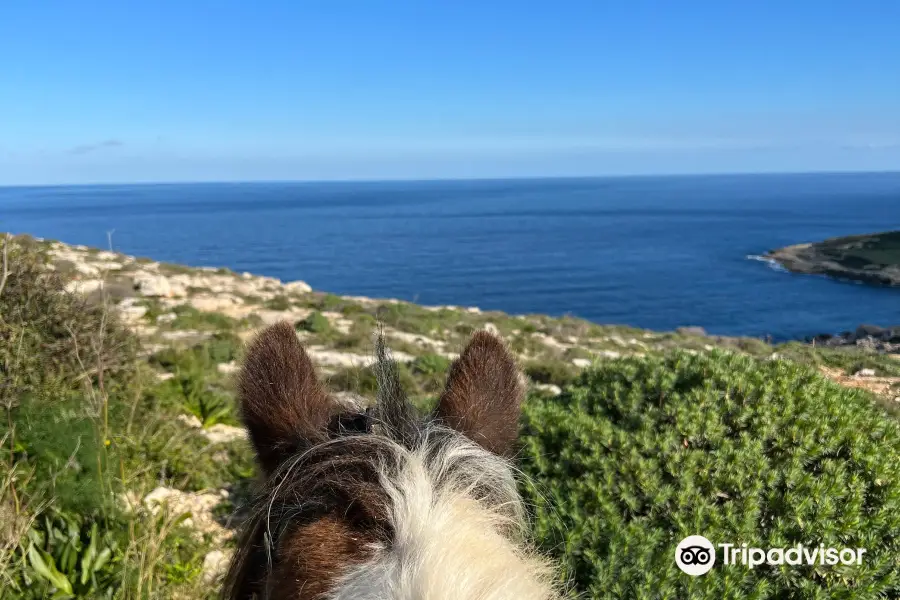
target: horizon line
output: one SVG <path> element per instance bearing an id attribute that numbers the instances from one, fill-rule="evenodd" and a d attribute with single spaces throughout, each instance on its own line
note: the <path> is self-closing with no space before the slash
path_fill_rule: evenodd
<path id="1" fill-rule="evenodd" d="M 900 174 L 900 168 L 878 170 L 860 169 L 834 170 L 830 169 L 797 171 L 793 170 L 697 172 L 693 173 L 677 172 L 605 174 L 593 175 L 527 175 L 505 176 L 442 177 L 406 178 L 401 177 L 378 179 L 367 178 L 283 179 L 232 179 L 104 181 L 72 183 L 24 183 L 12 184 L 0 183 L 0 189 L 25 188 L 135 186 L 209 185 L 268 184 L 339 184 L 414 183 L 526 181 L 567 180 L 636 179 L 712 177 L 727 177 L 830 175 L 881 175 Z"/>

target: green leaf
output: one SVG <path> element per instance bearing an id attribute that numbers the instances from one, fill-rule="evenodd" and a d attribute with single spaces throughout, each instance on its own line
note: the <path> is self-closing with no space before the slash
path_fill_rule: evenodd
<path id="1" fill-rule="evenodd" d="M 97 543 L 98 531 L 96 521 L 92 526 L 89 545 L 82 557 L 81 566 L 81 574 L 80 581 L 82 585 L 86 584 L 92 571 L 92 563 L 95 557 L 97 549 Z"/>
<path id="2" fill-rule="evenodd" d="M 61 573 L 57 569 L 52 557 L 48 554 L 38 550 L 33 544 L 30 545 L 27 553 L 29 562 L 36 573 L 51 583 L 57 590 L 71 595 L 73 591 L 71 584 L 67 578 Z"/>
<path id="3" fill-rule="evenodd" d="M 107 547 L 102 550 L 97 556 L 96 560 L 93 565 L 92 574 L 100 571 L 106 564 L 109 560 L 112 554 L 111 548 Z"/>

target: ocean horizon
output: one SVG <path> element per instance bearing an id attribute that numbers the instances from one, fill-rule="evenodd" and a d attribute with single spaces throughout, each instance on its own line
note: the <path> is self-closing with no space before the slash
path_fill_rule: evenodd
<path id="1" fill-rule="evenodd" d="M 792 339 L 847 330 L 862 324 L 900 325 L 900 290 L 865 286 L 818 277 L 784 273 L 756 257 L 779 246 L 900 227 L 900 173 L 849 173 L 747 174 L 433 180 L 105 184 L 0 187 L 0 230 L 106 248 L 110 231 L 113 250 L 186 265 L 223 267 L 291 280 L 302 279 L 318 290 L 347 295 L 399 298 L 424 304 L 473 306 L 517 314 L 569 314 L 599 322 L 664 330 L 697 325 L 714 334 Z"/>

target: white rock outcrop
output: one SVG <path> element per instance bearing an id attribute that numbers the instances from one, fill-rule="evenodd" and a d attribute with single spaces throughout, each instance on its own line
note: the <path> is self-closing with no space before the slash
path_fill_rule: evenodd
<path id="1" fill-rule="evenodd" d="M 136 291 L 143 296 L 150 297 L 162 297 L 169 298 L 186 296 L 187 292 L 186 287 L 180 283 L 174 283 L 167 277 L 144 272 L 140 272 L 134 275 L 133 282 Z"/>
<path id="2" fill-rule="evenodd" d="M 167 510 L 169 517 L 173 517 L 190 514 L 182 523 L 192 529 L 199 537 L 205 534 L 211 534 L 215 540 L 220 542 L 232 538 L 232 533 L 217 522 L 213 512 L 216 506 L 229 497 L 227 490 L 220 490 L 213 492 L 185 492 L 177 489 L 164 486 L 160 486 L 151 491 L 143 500 L 143 506 L 153 514 L 157 514 L 162 510 Z"/>
<path id="3" fill-rule="evenodd" d="M 226 552 L 222 550 L 215 550 L 205 554 L 201 572 L 201 579 L 206 583 L 215 583 L 224 575 L 231 558 L 231 552 Z"/>
<path id="4" fill-rule="evenodd" d="M 288 292 L 303 294 L 312 292 L 312 289 L 310 285 L 303 281 L 296 281 L 288 282 L 283 284 L 284 289 Z"/>

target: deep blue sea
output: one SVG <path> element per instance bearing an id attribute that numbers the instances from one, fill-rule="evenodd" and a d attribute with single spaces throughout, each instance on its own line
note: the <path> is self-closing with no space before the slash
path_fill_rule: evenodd
<path id="1" fill-rule="evenodd" d="M 766 175 L 354 183 L 251 183 L 19 187 L 0 188 L 0 229 L 105 248 L 110 230 L 115 251 L 191 265 L 225 266 L 288 280 L 303 279 L 317 289 L 346 294 L 401 298 L 427 304 L 471 305 L 515 313 L 573 314 L 596 321 L 665 330 L 693 324 L 714 333 L 791 338 L 854 328 L 861 323 L 900 325 L 900 289 L 877 288 L 781 272 L 748 257 L 779 246 L 837 236 L 900 228 L 900 173 L 892 174 Z"/>

